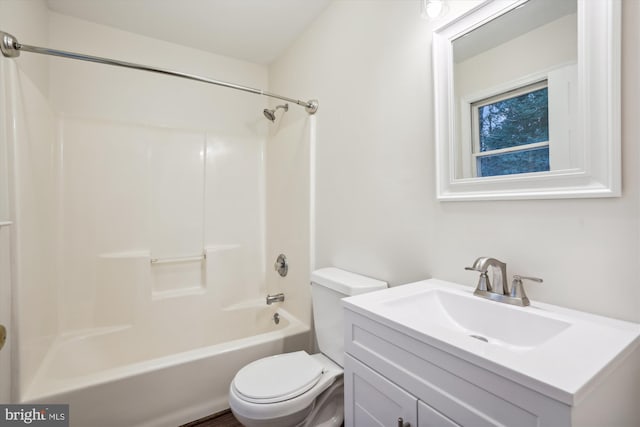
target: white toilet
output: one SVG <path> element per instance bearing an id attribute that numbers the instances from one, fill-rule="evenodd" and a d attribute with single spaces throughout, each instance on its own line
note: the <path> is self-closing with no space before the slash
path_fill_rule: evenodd
<path id="1" fill-rule="evenodd" d="M 248 427 L 291 427 L 296 426 L 321 427 L 339 427 L 343 421 L 343 333 L 343 319 L 341 298 L 386 288 L 387 283 L 334 268 L 324 268 L 311 273 L 312 298 L 315 329 L 319 349 L 321 353 L 310 355 L 304 351 L 289 353 L 263 358 L 246 365 L 235 376 L 230 387 L 229 402 L 232 412 L 241 423 Z"/>

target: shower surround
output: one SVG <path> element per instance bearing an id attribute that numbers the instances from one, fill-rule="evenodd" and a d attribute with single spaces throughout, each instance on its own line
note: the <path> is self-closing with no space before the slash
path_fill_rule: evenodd
<path id="1" fill-rule="evenodd" d="M 286 282 L 277 283 L 266 273 L 271 248 L 282 247 L 267 226 L 267 141 L 270 137 L 279 150 L 285 142 L 309 144 L 311 127 L 303 110 L 293 124 L 269 135 L 269 125 L 261 113 L 268 105 L 265 98 L 148 73 L 62 59 L 0 59 L 4 138 L 8 157 L 14 262 L 14 310 L 18 335 L 13 342 L 13 396 L 15 401 L 71 403 L 72 425 L 108 425 L 116 420 L 123 425 L 175 425 L 226 408 L 226 390 L 235 371 L 254 358 L 309 347 L 309 309 L 266 306 L 263 300 L 268 291 L 286 291 Z M 266 67 L 156 40 L 47 11 L 44 15 L 48 27 L 47 46 L 185 71 L 262 88 L 268 86 Z M 293 303 L 308 303 L 308 293 L 291 292 Z M 309 265 L 297 265 L 293 277 L 308 276 Z M 5 28 L 29 41 L 24 29 Z M 43 67 L 49 72 L 41 79 L 32 70 Z M 276 310 L 283 320 L 277 327 L 271 319 Z"/>

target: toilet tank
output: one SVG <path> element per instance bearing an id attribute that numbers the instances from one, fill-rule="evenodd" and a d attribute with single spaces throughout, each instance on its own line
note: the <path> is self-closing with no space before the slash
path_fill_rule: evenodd
<path id="1" fill-rule="evenodd" d="M 319 350 L 325 355 L 341 366 L 344 366 L 344 339 L 342 298 L 382 289 L 387 288 L 387 282 L 374 279 L 332 267 L 315 270 L 311 275 L 312 297 L 314 324 Z"/>

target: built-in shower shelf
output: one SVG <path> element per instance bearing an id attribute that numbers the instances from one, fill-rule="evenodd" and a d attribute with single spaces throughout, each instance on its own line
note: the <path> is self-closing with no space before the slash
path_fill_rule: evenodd
<path id="1" fill-rule="evenodd" d="M 0 227 L 7 226 L 9 226 L 13 224 L 13 222 L 11 221 L 0 221 Z"/>
<path id="2" fill-rule="evenodd" d="M 173 263 L 177 263 L 197 261 L 201 261 L 206 260 L 206 252 L 201 253 L 203 254 L 195 255 L 178 257 L 156 258 L 150 258 L 150 264 Z"/>

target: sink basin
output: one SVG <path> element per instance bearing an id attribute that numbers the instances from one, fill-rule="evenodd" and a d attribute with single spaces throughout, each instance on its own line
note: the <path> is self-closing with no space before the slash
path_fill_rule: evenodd
<path id="1" fill-rule="evenodd" d="M 520 307 L 473 296 L 473 288 L 436 279 L 431 279 L 342 299 L 348 314 L 361 315 L 454 356 L 521 383 L 529 383 L 532 388 L 563 396 L 569 401 L 585 390 L 617 360 L 621 360 L 640 346 L 640 325 L 534 301 L 527 307 Z"/>
<path id="2" fill-rule="evenodd" d="M 382 311 L 393 312 L 398 319 L 403 319 L 406 324 L 419 328 L 422 323 L 429 322 L 431 327 L 436 325 L 453 332 L 496 345 L 510 346 L 524 350 L 535 347 L 559 334 L 571 325 L 568 321 L 556 319 L 543 314 L 540 310 L 526 310 L 476 297 L 469 293 L 462 293 L 451 290 L 435 288 L 437 289 L 427 289 L 421 293 L 401 297 L 385 301 L 381 305 Z"/>

